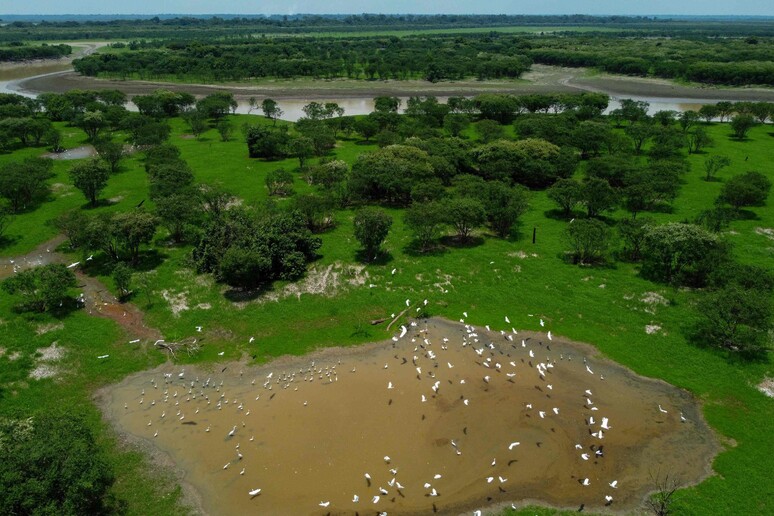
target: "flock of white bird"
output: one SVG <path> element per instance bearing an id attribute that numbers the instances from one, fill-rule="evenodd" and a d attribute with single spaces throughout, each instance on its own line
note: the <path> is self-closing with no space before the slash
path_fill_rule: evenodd
<path id="1" fill-rule="evenodd" d="M 528 339 L 522 339 L 515 328 L 498 331 L 505 344 L 529 357 L 528 366 L 495 351 L 497 347 L 486 334 L 480 334 L 477 328 L 466 323 L 467 312 L 463 312 L 462 323 L 465 329 L 461 341 L 452 343 L 448 337 L 439 342 L 431 342 L 427 337 L 427 328 L 421 329 L 416 321 L 403 326 L 392 340 L 396 343 L 409 340 L 414 352 L 411 359 L 402 363 L 416 369 L 416 378 L 428 384 L 427 392 L 422 394 L 417 403 L 428 403 L 440 393 L 442 383 L 437 378 L 438 368 L 454 369 L 454 364 L 447 360 L 441 361 L 439 355 L 453 345 L 469 349 L 474 353 L 483 370 L 480 378 L 459 379 L 459 383 L 505 381 L 520 375 L 534 374 L 545 382 L 557 382 L 558 378 L 552 377 L 557 361 L 549 356 L 538 360 L 536 353 L 550 352 L 551 331 L 546 332 L 548 346 L 536 346 Z M 188 405 L 192 400 L 206 401 L 206 407 L 195 409 L 194 416 L 201 410 L 220 411 L 234 423 L 227 435 L 212 437 L 238 441 L 232 454 L 221 468 L 228 471 L 232 465 L 243 476 L 247 472 L 239 442 L 245 427 L 244 418 L 250 415 L 249 400 L 230 399 L 223 384 L 212 379 L 188 379 L 184 369 L 174 374 L 166 373 L 162 381 L 151 379 L 148 393 L 144 387 L 138 397 L 140 406 L 150 397 L 149 405 L 162 407 L 158 419 L 148 419 L 147 426 L 153 437 L 159 437 L 159 422 L 174 419 L 184 424 Z M 431 499 L 442 496 L 443 476 L 438 472 L 419 486 L 404 486 L 399 479 L 400 466 L 385 454 L 379 478 L 390 478 L 378 486 L 369 472 L 363 471 L 366 492 L 353 492 L 351 503 L 369 503 L 378 507 L 392 494 L 404 496 L 404 491 L 413 491 Z M 608 433 L 614 430 L 614 424 L 599 412 L 591 386 L 578 394 L 588 415 L 584 422 L 588 426 L 589 442 L 574 444 L 580 465 L 602 459 L 604 455 L 602 443 Z M 313 361 L 309 366 L 279 373 L 270 371 L 264 378 L 253 378 L 251 383 L 266 391 L 289 389 L 296 391 L 304 383 L 330 383 L 338 381 L 337 365 L 318 366 Z M 545 420 L 559 415 L 561 407 L 524 403 L 523 410 Z M 609 506 L 613 503 L 613 491 L 619 487 L 618 479 L 605 479 L 607 486 L 602 504 Z M 481 480 L 494 486 L 508 483 L 509 479 L 495 473 Z M 513 457 L 518 457 L 520 442 L 516 440 L 501 445 Z M 595 373 L 584 359 L 585 368 L 591 381 L 603 381 L 605 376 Z M 450 452 L 460 456 L 464 451 L 453 438 L 450 443 Z M 257 486 L 245 494 L 252 498 L 261 496 L 262 488 Z M 578 479 L 580 486 L 591 486 L 591 478 L 587 476 Z M 387 380 L 386 389 L 395 390 L 397 381 Z M 319 507 L 329 508 L 331 500 L 320 500 Z M 463 404 L 470 407 L 470 399 L 464 397 Z M 548 390 L 553 390 L 553 383 L 544 383 Z M 485 460 L 495 467 L 496 458 Z M 573 359 L 559 354 L 559 360 Z M 545 328 L 545 320 L 539 319 L 540 326 Z M 209 433 L 212 427 L 208 426 L 201 431 Z M 658 405 L 659 412 L 666 413 L 666 409 Z M 510 325 L 510 319 L 505 315 L 504 322 Z M 254 400 L 262 398 L 259 391 Z M 276 392 L 263 394 L 273 397 Z M 357 372 L 353 366 L 350 373 Z M 248 441 L 256 439 L 253 434 Z M 492 332 L 488 324 L 485 329 Z"/>

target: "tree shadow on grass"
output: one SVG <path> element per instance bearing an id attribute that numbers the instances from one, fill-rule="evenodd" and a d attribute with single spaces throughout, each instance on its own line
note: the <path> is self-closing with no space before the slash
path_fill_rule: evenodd
<path id="1" fill-rule="evenodd" d="M 372 259 L 367 255 L 363 249 L 356 251 L 355 256 L 356 260 L 361 263 L 371 265 L 378 265 L 382 266 L 387 264 L 393 261 L 393 256 L 390 252 L 382 250 Z"/>
<path id="2" fill-rule="evenodd" d="M 18 235 L 10 236 L 4 235 L 0 237 L 0 249 L 10 246 L 18 242 L 22 238 Z"/>
<path id="3" fill-rule="evenodd" d="M 104 253 L 98 253 L 90 260 L 81 260 L 81 271 L 90 277 L 103 276 L 110 276 L 117 263 Z M 154 249 L 141 252 L 139 258 L 135 264 L 127 263 L 132 269 L 134 273 L 148 272 L 158 268 L 164 261 L 169 256 Z"/>
<path id="4" fill-rule="evenodd" d="M 746 209 L 738 209 L 734 215 L 734 220 L 761 220 L 758 214 L 750 210 Z"/>
<path id="5" fill-rule="evenodd" d="M 555 220 L 564 221 L 568 221 L 574 218 L 578 218 L 581 216 L 580 213 L 573 210 L 567 215 L 563 210 L 556 208 L 543 211 L 543 215 L 547 218 Z"/>
<path id="6" fill-rule="evenodd" d="M 461 238 L 455 235 L 453 236 L 445 236 L 440 239 L 441 243 L 445 246 L 453 248 L 473 248 L 478 247 L 484 244 L 485 238 L 481 236 L 470 236 L 466 238 Z"/>
<path id="7" fill-rule="evenodd" d="M 273 290 L 273 285 L 268 283 L 256 287 L 243 289 L 239 288 L 230 288 L 224 292 L 224 296 L 227 300 L 236 303 L 253 301 Z"/>
<path id="8" fill-rule="evenodd" d="M 434 243 L 431 247 L 423 248 L 419 242 L 414 239 L 403 248 L 403 252 L 408 255 L 413 257 L 432 256 L 441 256 L 447 253 L 448 249 L 444 246 L 438 243 Z"/>
<path id="9" fill-rule="evenodd" d="M 80 206 L 81 210 L 88 211 L 100 208 L 107 207 L 117 204 L 117 201 L 112 201 L 109 199 L 98 199 L 95 204 L 87 202 Z"/>

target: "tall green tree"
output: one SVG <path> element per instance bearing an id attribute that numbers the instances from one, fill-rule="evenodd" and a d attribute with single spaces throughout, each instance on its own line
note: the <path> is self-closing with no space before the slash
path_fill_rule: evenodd
<path id="1" fill-rule="evenodd" d="M 371 261 L 375 259 L 378 255 L 382 244 L 386 238 L 392 225 L 392 217 L 382 210 L 370 207 L 366 207 L 359 210 L 355 215 L 353 223 L 354 227 L 354 235 L 363 248 L 365 254 L 366 260 Z"/>
<path id="2" fill-rule="evenodd" d="M 77 163 L 71 167 L 69 174 L 74 186 L 80 190 L 92 206 L 96 206 L 98 197 L 100 193 L 106 186 L 110 175 L 110 171 L 107 165 L 97 158 L 93 158 L 88 161 Z"/>

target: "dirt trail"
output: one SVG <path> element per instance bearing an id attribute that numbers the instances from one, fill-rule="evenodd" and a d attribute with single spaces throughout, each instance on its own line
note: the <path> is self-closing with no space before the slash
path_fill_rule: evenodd
<path id="1" fill-rule="evenodd" d="M 478 508 L 533 500 L 552 506 L 602 512 L 628 512 L 638 507 L 651 487 L 650 473 L 664 470 L 687 483 L 698 482 L 712 472 L 709 465 L 719 448 L 695 398 L 667 384 L 641 377 L 612 362 L 595 358 L 595 348 L 534 333 L 493 332 L 432 318 L 406 330 L 404 337 L 351 349 L 328 349 L 303 357 L 285 357 L 257 369 L 237 362 L 215 365 L 210 369 L 167 365 L 132 376 L 98 393 L 104 413 L 119 432 L 174 464 L 184 481 L 196 488 L 205 514 L 349 514 L 385 511 L 391 514 L 454 514 Z"/>
<path id="2" fill-rule="evenodd" d="M 90 315 L 107 318 L 116 322 L 134 338 L 149 340 L 162 339 L 161 333 L 157 330 L 146 325 L 144 321 L 144 313 L 133 303 L 120 303 L 118 299 L 113 296 L 104 284 L 96 278 L 85 274 L 76 266 L 74 266 L 79 291 L 83 293 L 84 307 Z M 18 272 L 35 267 L 55 263 L 70 265 L 72 263 L 66 255 L 56 251 L 57 247 L 67 240 L 62 234 L 42 244 L 29 253 L 19 256 L 0 259 L 0 281 Z"/>

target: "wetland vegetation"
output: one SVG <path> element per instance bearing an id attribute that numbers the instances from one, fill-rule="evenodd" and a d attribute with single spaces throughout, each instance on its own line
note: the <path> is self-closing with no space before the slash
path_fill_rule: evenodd
<path id="1" fill-rule="evenodd" d="M 421 315 L 442 316 L 480 326 L 509 318 L 516 329 L 540 330 L 537 320 L 546 319 L 555 334 L 593 344 L 600 353 L 640 374 L 686 389 L 702 403 L 703 415 L 723 446 L 706 481 L 675 491 L 669 508 L 676 514 L 770 514 L 772 400 L 756 387 L 771 380 L 774 213 L 767 204 L 774 170 L 770 103 L 721 103 L 698 112 L 647 114 L 647 106 L 635 99 L 604 115 L 609 98 L 602 94 L 454 97 L 443 103 L 431 96 L 413 97 L 403 106 L 393 97 L 377 97 L 373 114 L 351 118 L 333 102 L 309 102 L 303 119 L 289 124 L 270 106 L 264 114 L 236 115 L 228 92 L 202 97 L 163 90 L 133 99 L 138 112 L 127 112 L 121 91 L 74 91 L 31 98 L 0 95 L 0 253 L 5 279 L 0 300 L 0 477 L 3 513 L 30 513 L 46 499 L 57 512 L 187 513 L 190 509 L 172 472 L 154 473 L 142 451 L 117 437 L 90 398 L 96 389 L 168 361 L 205 368 L 225 360 L 261 364 L 285 354 L 300 355 L 322 347 L 358 345 L 392 336 L 386 327 L 407 299 L 429 299 Z M 43 467 L 65 447 L 81 449 L 90 461 L 56 463 L 75 490 L 47 478 Z M 98 156 L 54 161 L 41 155 L 91 145 Z M 735 37 L 728 48 L 757 50 L 771 44 L 757 27 L 756 43 Z M 669 43 L 694 48 L 723 44 L 698 37 Z M 490 37 L 511 50 L 521 36 Z M 462 38 L 461 46 L 486 39 L 477 35 Z M 51 24 L 42 31 L 83 30 Z M 42 434 L 62 436 L 39 447 Z M 560 513 L 558 509 L 530 508 L 529 513 Z M 170 49 L 168 38 L 150 44 Z M 298 44 L 280 39 L 274 45 Z"/>

